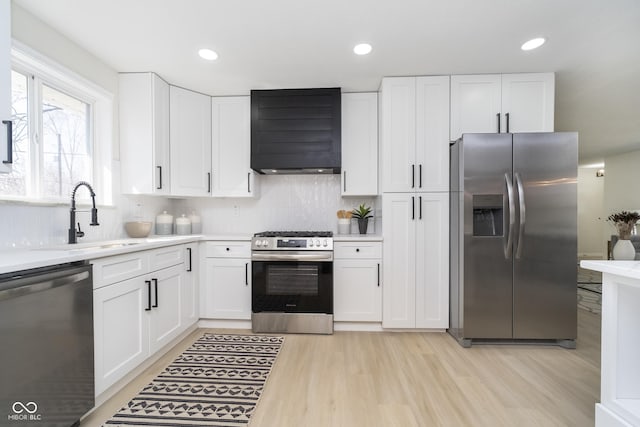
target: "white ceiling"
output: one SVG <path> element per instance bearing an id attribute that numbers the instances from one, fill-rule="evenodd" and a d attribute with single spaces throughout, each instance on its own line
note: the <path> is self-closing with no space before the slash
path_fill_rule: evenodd
<path id="1" fill-rule="evenodd" d="M 626 0 L 263 0 L 11 0 L 119 71 L 155 71 L 170 83 L 213 95 L 248 94 L 250 89 L 320 87 L 340 87 L 345 91 L 376 91 L 383 76 L 552 71 L 556 72 L 556 130 L 579 130 L 581 160 L 598 159 L 607 154 L 640 149 L 640 0 Z M 535 36 L 544 36 L 549 40 L 542 48 L 526 53 L 519 49 L 521 43 Z M 196 52 L 203 46 L 218 51 L 219 59 L 211 63 L 200 59 Z M 374 45 L 371 55 L 360 57 L 352 53 L 353 45 L 365 41 Z"/>

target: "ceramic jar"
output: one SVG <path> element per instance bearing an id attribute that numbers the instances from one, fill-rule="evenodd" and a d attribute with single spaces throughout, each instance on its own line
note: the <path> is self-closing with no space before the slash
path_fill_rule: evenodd
<path id="1" fill-rule="evenodd" d="M 184 214 L 182 214 L 181 217 L 176 218 L 176 234 L 181 235 L 187 235 L 191 234 L 192 231 L 191 226 L 191 220 Z"/>
<path id="2" fill-rule="evenodd" d="M 161 212 L 163 213 L 157 215 L 156 220 L 156 235 L 171 235 L 173 232 L 173 216 L 165 211 Z"/>
<path id="3" fill-rule="evenodd" d="M 202 233 L 202 226 L 201 217 L 194 211 L 192 211 L 190 215 L 187 217 L 190 219 L 191 223 L 191 233 L 195 234 L 199 234 Z"/>

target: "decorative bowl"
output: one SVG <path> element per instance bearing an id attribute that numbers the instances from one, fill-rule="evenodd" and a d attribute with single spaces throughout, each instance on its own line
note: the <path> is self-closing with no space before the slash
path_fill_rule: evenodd
<path id="1" fill-rule="evenodd" d="M 149 221 L 131 221 L 129 222 L 125 222 L 124 226 L 126 232 L 129 237 L 134 238 L 143 238 L 148 236 L 152 228 L 153 222 Z"/>

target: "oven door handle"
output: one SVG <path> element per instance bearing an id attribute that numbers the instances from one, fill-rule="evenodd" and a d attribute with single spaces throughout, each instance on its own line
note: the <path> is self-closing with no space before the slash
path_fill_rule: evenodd
<path id="1" fill-rule="evenodd" d="M 310 261 L 329 262 L 333 261 L 333 253 L 328 251 L 321 253 L 286 253 L 279 252 L 261 253 L 252 253 L 251 261 Z"/>

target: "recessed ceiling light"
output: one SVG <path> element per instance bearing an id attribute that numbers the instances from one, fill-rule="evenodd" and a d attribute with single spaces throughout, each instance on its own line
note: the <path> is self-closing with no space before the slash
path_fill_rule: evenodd
<path id="1" fill-rule="evenodd" d="M 545 38 L 534 38 L 524 43 L 521 47 L 522 50 L 526 51 L 535 49 L 541 46 L 546 42 Z"/>
<path id="2" fill-rule="evenodd" d="M 199 56 L 204 59 L 212 61 L 217 59 L 218 58 L 218 54 L 214 51 L 209 49 L 200 49 L 198 52 Z"/>
<path id="3" fill-rule="evenodd" d="M 353 48 L 354 53 L 358 55 L 364 55 L 368 54 L 372 51 L 372 47 L 370 44 L 366 43 L 362 43 L 357 45 Z"/>

